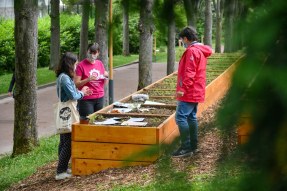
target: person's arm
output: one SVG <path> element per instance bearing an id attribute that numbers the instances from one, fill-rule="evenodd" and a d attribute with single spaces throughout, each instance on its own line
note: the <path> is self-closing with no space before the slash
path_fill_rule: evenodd
<path id="1" fill-rule="evenodd" d="M 11 80 L 8 92 L 8 94 L 11 98 L 11 93 L 13 89 L 15 82 L 15 72 L 14 72 Z"/>
<path id="2" fill-rule="evenodd" d="M 88 82 L 92 80 L 96 80 L 97 78 L 95 76 L 91 75 L 90 74 L 89 78 L 85 78 L 87 79 L 82 80 L 82 76 L 79 76 L 75 75 L 74 78 L 74 82 L 76 86 L 76 88 L 83 86 Z"/>
<path id="3" fill-rule="evenodd" d="M 84 94 L 84 92 L 75 90 L 73 82 L 70 80 L 68 76 L 64 75 L 61 80 L 61 86 L 69 98 L 71 100 L 75 101 L 79 99 L 83 98 Z"/>
<path id="4" fill-rule="evenodd" d="M 104 79 L 104 85 L 107 85 L 109 83 L 109 79 L 107 78 L 108 79 Z M 105 78 L 106 77 L 108 77 L 108 72 L 106 70 L 104 73 Z"/>
<path id="5" fill-rule="evenodd" d="M 182 85 L 181 86 L 178 90 L 184 93 L 185 93 L 194 82 L 194 78 L 196 74 L 196 70 L 197 64 L 195 58 L 196 60 L 194 53 L 193 55 L 193 50 L 192 52 L 191 50 L 187 52 L 186 59 L 186 66 L 184 75 L 181 78 Z"/>

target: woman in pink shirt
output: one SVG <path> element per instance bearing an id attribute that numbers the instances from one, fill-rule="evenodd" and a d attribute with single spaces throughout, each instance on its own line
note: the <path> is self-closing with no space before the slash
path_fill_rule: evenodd
<path id="1" fill-rule="evenodd" d="M 76 87 L 80 90 L 85 86 L 86 86 L 93 91 L 93 95 L 86 96 L 78 102 L 79 108 L 79 115 L 85 117 L 103 108 L 104 86 L 108 84 L 108 72 L 106 72 L 104 67 L 101 61 L 97 60 L 100 53 L 100 48 L 98 44 L 94 42 L 89 44 L 87 50 L 87 58 L 80 62 L 77 66 L 76 70 L 74 80 Z"/>

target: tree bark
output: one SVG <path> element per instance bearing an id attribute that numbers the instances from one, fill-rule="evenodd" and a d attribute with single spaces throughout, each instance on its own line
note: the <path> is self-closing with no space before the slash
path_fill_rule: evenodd
<path id="1" fill-rule="evenodd" d="M 197 21 L 196 16 L 197 18 L 197 14 L 199 7 L 199 6 L 202 0 L 184 0 L 184 5 L 186 13 L 187 21 L 188 26 L 191 26 L 195 28 L 196 30 Z"/>
<path id="2" fill-rule="evenodd" d="M 29 152 L 34 146 L 38 146 L 39 144 L 37 128 L 37 96 L 36 92 L 37 86 L 37 67 L 38 45 L 38 0 L 14 0 L 15 27 L 14 31 L 15 49 L 15 74 L 16 84 L 15 88 L 14 119 L 14 141 L 12 157 L 21 154 Z"/>
<path id="3" fill-rule="evenodd" d="M 129 0 L 124 0 L 122 1 L 123 7 L 123 44 L 122 55 L 124 56 L 128 56 L 130 55 L 129 48 Z"/>
<path id="4" fill-rule="evenodd" d="M 224 6 L 224 0 L 217 0 L 217 3 L 215 3 L 215 0 L 214 1 L 214 5 L 216 8 L 216 39 L 215 52 L 217 53 L 221 53 L 222 30 L 222 22 Z"/>
<path id="5" fill-rule="evenodd" d="M 60 51 L 60 26 L 59 7 L 59 0 L 51 0 L 51 11 L 50 15 L 51 19 L 51 29 L 50 27 L 51 32 L 51 36 L 50 55 L 50 65 L 49 69 L 52 70 L 56 70 L 60 57 L 61 52 Z"/>
<path id="6" fill-rule="evenodd" d="M 166 6 L 166 9 L 164 10 L 167 10 L 169 14 L 167 15 L 168 29 L 168 44 L 167 61 L 167 75 L 168 75 L 174 72 L 175 58 L 175 21 L 174 6 L 173 1 L 169 0 L 165 0 L 164 2 Z"/>
<path id="7" fill-rule="evenodd" d="M 232 45 L 233 47 L 233 25 L 234 19 L 233 19 L 235 7 L 235 0 L 226 0 L 225 3 L 225 43 L 224 52 L 227 53 L 231 53 L 233 50 Z"/>
<path id="8" fill-rule="evenodd" d="M 211 0 L 205 0 L 205 22 L 204 39 L 204 44 L 206 45 L 210 45 L 208 46 L 212 47 L 212 13 L 211 4 Z"/>
<path id="9" fill-rule="evenodd" d="M 99 60 L 101 60 L 104 66 L 106 71 L 108 71 L 108 40 L 109 18 L 109 6 L 110 0 L 95 0 L 95 27 L 95 42 L 97 42 L 98 43 L 100 47 L 100 51 Z M 105 86 L 104 89 L 105 93 L 104 100 L 104 106 L 110 105 L 109 104 L 109 95 L 108 86 Z"/>
<path id="10" fill-rule="evenodd" d="M 139 58 L 139 77 L 138 90 L 139 90 L 151 84 L 152 82 L 152 62 L 153 52 L 152 54 L 153 46 L 153 33 L 155 29 L 153 21 L 153 0 L 140 0 L 140 18 L 139 22 L 138 29 L 140 32 L 140 37 Z"/>
<path id="11" fill-rule="evenodd" d="M 84 0 L 83 3 L 82 19 L 81 24 L 80 42 L 79 60 L 80 61 L 85 59 L 86 57 L 86 51 L 88 44 L 88 40 L 89 22 L 89 18 L 90 4 L 90 0 Z"/>

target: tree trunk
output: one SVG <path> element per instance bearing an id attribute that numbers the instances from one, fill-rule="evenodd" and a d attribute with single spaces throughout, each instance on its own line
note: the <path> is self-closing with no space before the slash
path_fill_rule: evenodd
<path id="1" fill-rule="evenodd" d="M 16 84 L 15 88 L 14 119 L 14 141 L 12 157 L 21 154 L 29 152 L 34 146 L 38 146 L 39 144 L 37 128 L 37 96 L 36 92 L 37 86 L 37 67 L 38 45 L 38 0 L 14 0 L 15 27 L 14 31 L 15 49 L 15 74 Z"/>
<path id="2" fill-rule="evenodd" d="M 235 0 L 234 6 L 233 19 L 232 36 L 232 52 L 236 52 L 238 49 L 238 41 L 239 39 L 238 40 L 239 25 L 238 27 L 239 22 L 238 17 L 239 19 L 239 13 L 240 15 L 239 11 L 238 0 Z"/>
<path id="3" fill-rule="evenodd" d="M 84 60 L 86 57 L 86 51 L 88 44 L 88 38 L 89 24 L 89 20 L 90 4 L 90 0 L 84 0 L 83 3 L 82 19 L 81 24 L 80 42 L 79 60 L 80 61 Z"/>
<path id="4" fill-rule="evenodd" d="M 95 0 L 95 27 L 95 42 L 97 42 L 98 43 L 100 47 L 100 51 L 99 60 L 101 60 L 104 66 L 106 71 L 108 71 L 108 37 L 109 31 L 108 33 L 109 25 L 109 5 L 110 1 L 108 0 Z M 104 100 L 104 106 L 110 105 L 109 104 L 109 95 L 108 86 L 105 86 L 104 89 L 105 93 Z"/>
<path id="5" fill-rule="evenodd" d="M 164 10 L 168 10 L 169 14 L 167 15 L 168 27 L 168 44 L 167 61 L 167 75 L 168 75 L 174 72 L 175 58 L 175 23 L 174 6 L 173 1 L 169 0 L 165 0 L 165 3 L 167 7 L 168 8 Z"/>
<path id="6" fill-rule="evenodd" d="M 233 43 L 233 33 L 232 35 L 233 30 L 233 26 L 234 18 L 233 20 L 235 4 L 235 0 L 226 0 L 225 3 L 225 43 L 224 52 L 227 53 L 231 53 L 233 49 L 232 47 Z"/>
<path id="7" fill-rule="evenodd" d="M 123 44 L 122 55 L 124 56 L 128 56 L 130 55 L 129 48 L 129 0 L 124 0 L 122 1 L 123 7 Z"/>
<path id="8" fill-rule="evenodd" d="M 153 33 L 155 29 L 153 21 L 153 0 L 141 0 L 140 3 L 141 3 L 140 10 L 140 18 L 139 22 L 138 29 L 140 32 L 140 37 L 139 58 L 139 77 L 138 90 L 139 90 L 151 84 L 152 82 L 152 62 L 153 52 L 152 54 L 153 46 Z"/>
<path id="9" fill-rule="evenodd" d="M 203 0 L 184 0 L 184 5 L 186 13 L 187 21 L 188 26 L 191 26 L 195 28 L 196 30 L 197 21 L 196 16 L 197 18 L 197 13 L 199 8 L 200 2 Z"/>
<path id="10" fill-rule="evenodd" d="M 222 22 L 224 6 L 224 1 L 222 0 L 217 0 L 217 1 L 216 5 L 214 0 L 214 5 L 216 8 L 216 39 L 215 52 L 217 53 L 221 53 L 222 30 Z"/>
<path id="11" fill-rule="evenodd" d="M 211 4 L 211 0 L 205 0 L 205 22 L 204 39 L 204 44 L 206 45 L 210 45 L 208 46 L 212 47 L 212 13 Z"/>
<path id="12" fill-rule="evenodd" d="M 56 70 L 60 57 L 60 26 L 59 7 L 59 0 L 51 0 L 51 11 L 50 15 L 51 19 L 51 26 L 50 31 L 51 29 L 51 36 L 50 55 L 50 65 L 49 69 L 52 70 Z"/>

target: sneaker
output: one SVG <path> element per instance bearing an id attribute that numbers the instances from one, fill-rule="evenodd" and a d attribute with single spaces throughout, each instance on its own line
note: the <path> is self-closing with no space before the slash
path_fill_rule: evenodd
<path id="1" fill-rule="evenodd" d="M 69 167 L 66 172 L 69 174 L 73 173 L 72 172 L 72 171 Z"/>
<path id="2" fill-rule="evenodd" d="M 194 153 L 201 152 L 198 150 L 200 149 L 195 149 L 191 151 Z"/>
<path id="3" fill-rule="evenodd" d="M 55 180 L 56 179 L 57 180 L 61 180 L 67 178 L 69 178 L 73 175 L 66 173 L 68 172 L 63 172 L 65 173 L 56 174 Z"/>
<path id="4" fill-rule="evenodd" d="M 186 149 L 188 150 L 183 149 L 180 147 L 176 152 L 172 153 L 172 157 L 178 157 L 191 156 L 193 153 L 191 149 Z"/>

